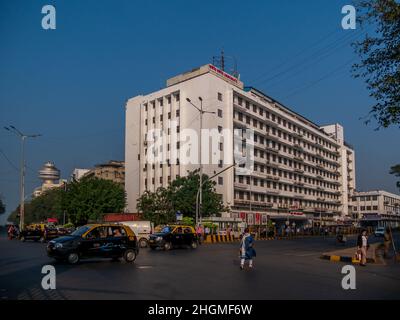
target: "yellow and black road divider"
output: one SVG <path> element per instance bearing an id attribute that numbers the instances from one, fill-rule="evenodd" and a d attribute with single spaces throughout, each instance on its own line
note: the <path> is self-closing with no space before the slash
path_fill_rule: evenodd
<path id="1" fill-rule="evenodd" d="M 232 235 L 207 235 L 205 238 L 204 243 L 229 243 L 238 241 L 240 240 L 236 238 Z"/>
<path id="2" fill-rule="evenodd" d="M 207 244 L 220 243 L 231 243 L 240 241 L 240 238 L 236 238 L 232 235 L 207 235 L 204 240 L 203 243 Z M 269 238 L 260 238 L 254 240 L 259 241 L 275 240 L 274 236 Z"/>

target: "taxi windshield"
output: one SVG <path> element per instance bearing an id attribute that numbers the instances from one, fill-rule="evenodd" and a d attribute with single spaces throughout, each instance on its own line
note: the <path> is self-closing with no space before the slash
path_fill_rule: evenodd
<path id="1" fill-rule="evenodd" d="M 82 226 L 78 228 L 78 229 L 71 233 L 71 235 L 76 236 L 81 236 L 91 228 L 88 226 Z"/>
<path id="2" fill-rule="evenodd" d="M 170 233 L 172 230 L 173 229 L 169 226 L 167 226 L 161 229 L 161 233 Z"/>

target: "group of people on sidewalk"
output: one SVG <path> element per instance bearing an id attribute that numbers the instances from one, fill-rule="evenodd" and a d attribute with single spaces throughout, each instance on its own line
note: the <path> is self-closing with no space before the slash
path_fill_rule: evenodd
<path id="1" fill-rule="evenodd" d="M 253 258 L 256 257 L 256 252 L 254 248 L 255 241 L 248 228 L 246 228 L 240 242 L 239 256 L 240 258 L 240 269 L 244 271 L 245 262 L 248 262 L 249 269 L 253 269 Z M 367 230 L 364 229 L 359 235 L 357 239 L 357 253 L 360 257 L 360 266 L 366 267 L 367 262 L 367 252 L 370 246 L 368 240 Z M 384 240 L 383 244 L 384 248 L 384 258 L 388 257 L 388 253 L 392 242 L 392 238 L 391 229 L 387 228 L 384 235 Z"/>
<path id="2" fill-rule="evenodd" d="M 366 266 L 367 260 L 367 253 L 370 246 L 368 240 L 367 230 L 363 230 L 357 239 L 357 251 L 356 255 L 360 258 L 360 266 Z M 389 256 L 389 250 L 393 240 L 392 239 L 392 234 L 390 228 L 386 228 L 383 237 L 383 254 L 384 258 L 388 258 Z"/>

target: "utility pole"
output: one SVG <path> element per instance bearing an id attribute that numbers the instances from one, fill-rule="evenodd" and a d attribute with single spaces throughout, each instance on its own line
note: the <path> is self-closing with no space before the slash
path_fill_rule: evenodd
<path id="1" fill-rule="evenodd" d="M 25 140 L 28 138 L 34 138 L 42 136 L 39 134 L 27 135 L 22 133 L 22 132 L 12 125 L 8 126 L 10 127 L 4 127 L 7 131 L 11 132 L 16 135 L 21 139 L 21 153 L 20 176 L 20 225 L 19 227 L 21 232 L 23 230 L 24 226 L 24 211 L 25 191 L 25 166 L 26 168 L 25 161 Z"/>
<path id="2" fill-rule="evenodd" d="M 215 112 L 205 111 L 203 109 L 203 101 L 202 97 L 199 97 L 200 105 L 200 107 L 198 107 L 194 104 L 192 102 L 189 98 L 186 98 L 187 102 L 189 102 L 195 109 L 199 111 L 200 115 L 200 127 L 199 131 L 200 135 L 199 148 L 199 153 L 200 162 L 199 164 L 200 168 L 199 191 L 198 189 L 199 197 L 196 197 L 196 226 L 197 226 L 199 222 L 199 218 L 201 215 L 202 197 L 203 175 L 202 153 L 202 139 L 203 119 L 203 115 L 206 113 L 211 114 L 215 114 Z"/>
<path id="3" fill-rule="evenodd" d="M 196 208 L 197 208 L 199 200 L 200 191 L 205 183 L 209 180 L 211 180 L 228 170 L 237 165 L 235 164 L 233 164 L 231 165 L 217 173 L 212 176 L 208 178 L 203 182 L 202 183 L 201 187 L 198 190 L 196 197 Z M 201 216 L 199 216 L 199 220 L 201 220 Z M 196 226 L 198 223 L 196 219 L 196 221 Z M 197 217 L 196 218 L 197 220 Z"/>

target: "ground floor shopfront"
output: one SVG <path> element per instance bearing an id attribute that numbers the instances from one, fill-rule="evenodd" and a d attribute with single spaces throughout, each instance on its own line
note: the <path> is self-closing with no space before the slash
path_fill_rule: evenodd
<path id="1" fill-rule="evenodd" d="M 390 226 L 394 228 L 400 227 L 400 216 L 396 215 L 391 215 L 375 213 L 376 214 L 363 214 L 362 218 L 360 220 L 360 226 L 365 227 L 386 227 Z"/>

